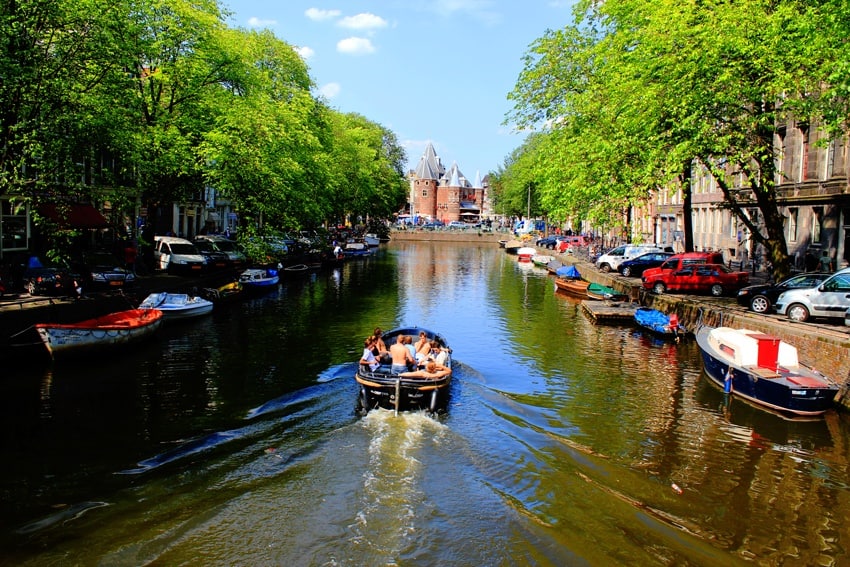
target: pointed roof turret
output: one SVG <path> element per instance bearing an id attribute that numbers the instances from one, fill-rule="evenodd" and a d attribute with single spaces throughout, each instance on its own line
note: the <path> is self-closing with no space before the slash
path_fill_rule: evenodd
<path id="1" fill-rule="evenodd" d="M 473 184 L 473 188 L 482 188 L 482 185 L 480 175 L 480 170 L 476 170 L 476 175 L 475 180 Z"/>
<path id="2" fill-rule="evenodd" d="M 431 142 L 428 143 L 417 167 L 414 173 L 421 179 L 428 179 L 439 180 L 443 175 L 445 170 Z"/>

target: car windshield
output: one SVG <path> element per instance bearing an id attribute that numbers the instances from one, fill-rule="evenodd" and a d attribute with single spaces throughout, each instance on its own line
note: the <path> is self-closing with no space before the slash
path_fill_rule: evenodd
<path id="1" fill-rule="evenodd" d="M 227 240 L 217 241 L 216 240 L 215 245 L 219 250 L 227 252 L 237 252 L 238 249 L 235 243 Z"/>
<path id="2" fill-rule="evenodd" d="M 193 255 L 197 254 L 197 249 L 194 245 L 190 244 L 178 243 L 172 243 L 170 247 L 171 247 L 172 254 L 176 254 Z"/>
<path id="3" fill-rule="evenodd" d="M 211 242 L 205 241 L 195 241 L 195 246 L 199 251 L 206 252 L 214 252 L 215 248 Z"/>

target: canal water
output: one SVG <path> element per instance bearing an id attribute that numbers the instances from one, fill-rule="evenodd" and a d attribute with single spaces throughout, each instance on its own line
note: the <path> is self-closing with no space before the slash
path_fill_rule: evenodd
<path id="1" fill-rule="evenodd" d="M 374 256 L 328 271 L 288 280 L 270 294 L 224 307 L 207 318 L 163 328 L 157 340 L 117 356 L 64 363 L 30 360 L 3 369 L 0 385 L 0 565 L 46 565 L 644 565 L 837 565 L 850 563 L 848 417 L 834 413 L 819 421 L 791 422 L 727 398 L 703 377 L 695 342 L 661 343 L 627 326 L 593 325 L 573 299 L 555 293 L 552 278 L 539 268 L 521 265 L 497 247 L 424 242 L 384 244 Z M 457 363 L 448 412 L 438 417 L 377 411 L 357 418 L 354 373 L 366 334 L 404 324 L 422 325 L 446 335 Z"/>

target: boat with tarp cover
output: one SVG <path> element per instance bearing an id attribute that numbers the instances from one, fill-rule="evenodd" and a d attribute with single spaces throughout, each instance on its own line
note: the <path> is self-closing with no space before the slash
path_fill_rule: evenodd
<path id="1" fill-rule="evenodd" d="M 373 409 L 380 408 L 392 410 L 396 412 L 423 410 L 433 413 L 444 411 L 447 407 L 452 376 L 451 372 L 439 378 L 433 378 L 393 374 L 389 361 L 382 361 L 374 371 L 366 365 L 359 365 L 355 378 L 359 388 L 357 406 L 358 413 L 364 414 Z M 436 341 L 440 348 L 448 354 L 443 366 L 452 369 L 452 354 L 446 339 L 441 335 L 430 330 L 414 326 L 394 329 L 383 333 L 382 338 L 388 347 L 396 342 L 399 335 L 409 335 L 415 340 L 423 331 L 428 341 Z"/>
<path id="2" fill-rule="evenodd" d="M 747 329 L 701 326 L 696 333 L 696 340 L 702 354 L 705 372 L 712 382 L 728 393 L 780 414 L 801 417 L 819 416 L 832 408 L 839 388 L 836 383 L 816 370 L 798 362 L 797 348 L 774 336 Z"/>
<path id="3" fill-rule="evenodd" d="M 92 352 L 137 342 L 152 336 L 160 328 L 163 318 L 163 313 L 155 309 L 132 309 L 111 313 L 106 315 L 69 324 L 41 323 L 35 325 L 35 329 L 51 357 L 55 358 Z"/>

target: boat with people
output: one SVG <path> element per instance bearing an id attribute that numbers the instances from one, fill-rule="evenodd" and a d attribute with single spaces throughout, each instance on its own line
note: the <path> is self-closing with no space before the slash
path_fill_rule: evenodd
<path id="1" fill-rule="evenodd" d="M 47 323 L 37 323 L 35 329 L 51 357 L 55 358 L 98 351 L 141 341 L 154 335 L 161 325 L 163 318 L 162 311 L 154 309 L 132 309 L 110 313 L 106 315 L 69 324 Z"/>
<path id="2" fill-rule="evenodd" d="M 360 364 L 354 376 L 359 387 L 357 406 L 358 413 L 365 414 L 372 409 L 381 408 L 392 410 L 396 412 L 422 410 L 435 413 L 445 410 L 448 404 L 452 374 L 452 353 L 446 339 L 441 335 L 425 328 L 413 326 L 397 328 L 383 333 L 382 338 L 387 346 L 397 342 L 399 335 L 409 336 L 413 339 L 421 337 L 436 346 L 441 355 L 442 362 L 435 370 L 443 367 L 444 371 L 429 372 L 427 359 L 423 360 L 424 366 L 421 370 L 411 370 L 398 374 L 393 373 L 392 365 L 388 359 L 378 360 L 372 366 Z M 433 356 L 438 356 L 432 351 Z"/>
<path id="3" fill-rule="evenodd" d="M 249 268 L 240 273 L 239 281 L 242 285 L 244 291 L 249 293 L 253 292 L 266 291 L 271 289 L 278 285 L 279 281 L 279 274 L 278 270 L 271 268 Z"/>
<path id="4" fill-rule="evenodd" d="M 839 388 L 838 384 L 816 370 L 799 362 L 797 348 L 777 337 L 756 331 L 740 328 L 701 326 L 696 333 L 696 340 L 702 355 L 705 372 L 711 382 L 733 396 L 739 397 L 760 407 L 786 416 L 803 417 L 820 416 L 833 407 Z"/>
<path id="5" fill-rule="evenodd" d="M 679 322 L 678 314 L 675 313 L 667 314 L 659 310 L 647 307 L 640 307 L 635 310 L 634 317 L 635 324 L 640 328 L 647 331 L 660 338 L 674 340 L 678 341 L 682 337 L 686 335 L 687 331 L 685 327 Z"/>
<path id="6" fill-rule="evenodd" d="M 179 293 L 158 292 L 150 294 L 139 304 L 139 309 L 155 309 L 161 311 L 166 321 L 170 321 L 186 319 L 197 317 L 211 313 L 214 305 L 212 301 L 199 296 L 191 296 L 187 294 Z"/>

